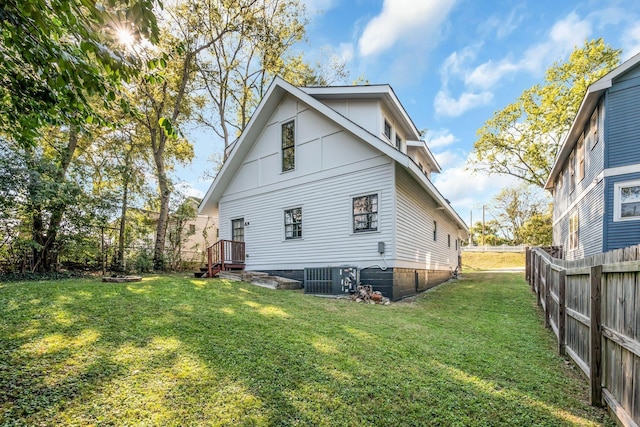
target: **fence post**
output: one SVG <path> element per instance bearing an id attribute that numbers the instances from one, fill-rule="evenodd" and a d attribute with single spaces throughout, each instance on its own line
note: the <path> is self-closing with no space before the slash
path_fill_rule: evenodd
<path id="1" fill-rule="evenodd" d="M 544 290 L 544 297 L 545 305 L 544 303 L 545 319 L 545 328 L 550 328 L 550 317 L 551 319 L 550 306 L 551 294 L 550 290 L 551 272 L 550 264 L 545 263 L 545 274 L 544 279 L 545 283 Z"/>
<path id="2" fill-rule="evenodd" d="M 535 283 L 535 290 L 537 298 L 537 306 L 541 306 L 540 286 L 541 280 L 541 267 L 542 263 L 541 260 L 541 256 L 538 254 L 536 254 L 536 260 L 535 264 L 536 268 Z"/>
<path id="3" fill-rule="evenodd" d="M 207 277 L 211 278 L 213 276 L 212 265 L 212 260 L 213 256 L 212 252 L 213 252 L 212 246 L 211 246 L 207 248 L 207 266 L 208 268 Z"/>
<path id="4" fill-rule="evenodd" d="M 564 270 L 559 271 L 558 292 L 558 300 L 559 298 L 558 307 L 558 351 L 559 355 L 565 355 L 565 347 L 566 343 L 565 332 L 565 316 L 566 306 L 565 302 L 566 294 L 566 271 Z"/>
<path id="5" fill-rule="evenodd" d="M 596 406 L 602 406 L 602 354 L 601 301 L 602 264 L 591 267 L 590 274 L 591 293 L 590 328 L 590 377 L 591 399 L 591 405 Z"/>
<path id="6" fill-rule="evenodd" d="M 530 277 L 530 249 L 528 246 L 525 250 L 525 278 L 528 283 L 531 284 Z"/>

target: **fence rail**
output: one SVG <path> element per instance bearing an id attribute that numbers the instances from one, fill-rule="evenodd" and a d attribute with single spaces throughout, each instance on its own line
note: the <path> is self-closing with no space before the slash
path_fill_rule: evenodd
<path id="1" fill-rule="evenodd" d="M 526 254 L 526 277 L 537 297 L 538 303 L 545 312 L 545 326 L 551 329 L 558 339 L 558 352 L 571 358 L 590 381 L 591 403 L 598 406 L 607 404 L 622 426 L 637 427 L 640 422 L 640 245 L 606 253 L 575 261 L 556 259 L 540 248 L 527 249 Z"/>

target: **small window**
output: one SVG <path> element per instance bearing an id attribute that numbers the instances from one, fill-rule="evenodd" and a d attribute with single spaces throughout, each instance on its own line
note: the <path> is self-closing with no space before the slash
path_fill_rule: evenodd
<path id="1" fill-rule="evenodd" d="M 584 138 L 584 134 L 582 134 L 579 139 L 577 145 L 576 149 L 576 153 L 577 159 L 576 158 L 577 170 L 577 182 L 581 182 L 584 177 L 585 173 L 585 161 Z"/>
<path id="2" fill-rule="evenodd" d="M 589 150 L 593 149 L 599 141 L 598 126 L 598 108 L 596 108 L 593 113 L 590 119 L 590 127 L 589 131 L 590 139 L 589 137 L 590 143 L 588 146 Z"/>
<path id="3" fill-rule="evenodd" d="M 569 222 L 569 250 L 575 250 L 578 246 L 578 242 L 579 232 L 578 234 L 579 227 L 579 223 L 578 214 L 576 213 L 570 217 Z"/>
<path id="4" fill-rule="evenodd" d="M 282 125 L 282 171 L 284 172 L 289 171 L 295 169 L 295 122 L 292 120 Z"/>
<path id="5" fill-rule="evenodd" d="M 196 228 L 195 224 L 189 224 L 189 233 L 194 234 L 196 232 Z"/>
<path id="6" fill-rule="evenodd" d="M 575 151 L 572 151 L 572 152 L 569 159 L 569 192 L 573 192 L 575 188 L 576 181 L 575 176 L 576 164 Z"/>
<path id="7" fill-rule="evenodd" d="M 560 171 L 559 176 L 558 174 L 557 186 L 557 190 L 561 190 L 563 186 L 564 176 L 563 171 Z"/>
<path id="8" fill-rule="evenodd" d="M 285 210 L 284 215 L 285 239 L 289 240 L 292 239 L 298 239 L 302 238 L 302 208 L 295 208 L 293 209 Z"/>
<path id="9" fill-rule="evenodd" d="M 378 227 L 378 198 L 377 194 L 374 194 L 353 198 L 353 228 L 354 232 L 376 231 Z"/>
<path id="10" fill-rule="evenodd" d="M 436 241 L 437 239 L 437 222 L 435 221 L 433 221 L 433 240 Z"/>
<path id="11" fill-rule="evenodd" d="M 391 126 L 387 120 L 385 120 L 384 123 L 384 133 L 386 137 L 390 140 L 391 140 L 391 133 L 392 129 Z"/>
<path id="12" fill-rule="evenodd" d="M 448 244 L 449 249 L 451 246 L 451 237 L 449 233 L 447 236 Z"/>
<path id="13" fill-rule="evenodd" d="M 458 239 L 455 239 L 455 249 L 457 252 L 458 248 Z"/>
<path id="14" fill-rule="evenodd" d="M 396 147 L 399 151 L 401 148 L 402 141 L 400 137 L 396 134 L 395 143 L 396 143 Z"/>
<path id="15" fill-rule="evenodd" d="M 243 242 L 244 240 L 244 218 L 242 218 L 238 219 L 232 220 L 232 240 L 234 241 Z"/>
<path id="16" fill-rule="evenodd" d="M 614 221 L 621 221 L 636 220 L 640 219 L 640 180 L 632 181 L 620 183 L 616 183 L 614 186 Z"/>

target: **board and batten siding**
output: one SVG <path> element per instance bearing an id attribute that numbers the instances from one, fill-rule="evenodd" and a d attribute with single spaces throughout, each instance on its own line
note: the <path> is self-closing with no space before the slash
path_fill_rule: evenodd
<path id="1" fill-rule="evenodd" d="M 457 225 L 442 211 L 436 209 L 436 203 L 404 169 L 396 166 L 396 204 L 397 208 L 396 229 L 396 267 L 435 270 L 447 270 L 455 269 L 458 264 L 458 256 L 460 249 L 459 241 L 460 237 Z M 433 223 L 434 219 L 437 223 L 436 241 L 433 240 Z M 451 235 L 451 247 L 448 246 L 448 235 Z"/>
<path id="2" fill-rule="evenodd" d="M 287 96 L 270 119 L 219 201 L 219 226 L 221 239 L 231 239 L 231 220 L 241 218 L 245 220 L 246 268 L 256 270 L 289 270 L 323 266 L 354 265 L 360 268 L 376 265 L 385 266 L 384 261 L 378 252 L 378 242 L 385 242 L 387 257 L 392 251 L 393 235 L 394 171 L 392 160 L 307 106 Z M 352 197 L 378 194 L 378 231 L 354 234 L 352 222 Z M 295 120 L 296 150 L 294 171 L 281 172 L 281 124 L 291 119 Z M 302 207 L 302 238 L 286 240 L 284 232 L 284 210 Z"/>
<path id="3" fill-rule="evenodd" d="M 640 113 L 640 76 L 615 84 L 609 91 L 607 101 L 607 162 L 606 167 L 611 168 L 635 164 L 640 164 Z"/>

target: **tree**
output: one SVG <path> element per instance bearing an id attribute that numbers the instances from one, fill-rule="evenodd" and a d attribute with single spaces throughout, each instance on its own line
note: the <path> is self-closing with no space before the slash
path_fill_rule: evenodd
<path id="1" fill-rule="evenodd" d="M 33 144 L 43 127 L 52 124 L 73 126 L 80 131 L 97 113 L 92 107 L 91 97 L 96 96 L 108 103 L 113 100 L 113 95 L 122 80 L 136 73 L 131 60 L 117 43 L 118 31 L 127 31 L 157 41 L 157 25 L 153 10 L 156 0 L 111 0 L 104 5 L 84 0 L 4 0 L 0 6 L 0 132 L 23 144 Z"/>
<path id="2" fill-rule="evenodd" d="M 535 241 L 543 240 L 544 233 L 536 237 L 537 232 L 533 227 L 548 218 L 550 226 L 550 206 L 548 197 L 544 191 L 535 186 L 524 184 L 518 186 L 505 188 L 495 196 L 489 208 L 490 213 L 496 221 L 497 233 L 508 243 L 513 245 L 526 244 Z"/>
<path id="3" fill-rule="evenodd" d="M 332 55 L 326 63 L 319 63 L 314 66 L 306 62 L 302 54 L 292 54 L 292 48 L 304 39 L 307 20 L 304 6 L 299 0 L 254 0 L 246 2 L 235 30 L 223 33 L 220 25 L 213 22 L 207 27 L 207 31 L 222 35 L 217 42 L 211 45 L 197 60 L 199 83 L 207 94 L 207 102 L 211 108 L 202 110 L 199 115 L 199 122 L 211 129 L 223 140 L 225 148 L 237 138 L 247 124 L 253 111 L 264 95 L 268 86 L 276 75 L 295 85 L 326 85 L 337 79 L 346 79 L 348 74 L 344 62 Z M 201 7 L 210 8 L 220 4 L 220 0 L 208 0 L 203 2 Z"/>
<path id="4" fill-rule="evenodd" d="M 472 170 L 493 173 L 512 175 L 526 182 L 543 188 L 562 140 L 566 136 L 588 87 L 619 64 L 621 50 L 611 48 L 601 39 L 586 42 L 581 48 L 576 47 L 566 62 L 556 62 L 546 71 L 544 84 L 538 84 L 524 91 L 516 101 L 497 112 L 477 131 L 478 138 L 474 144 L 474 149 L 468 165 Z"/>
<path id="5" fill-rule="evenodd" d="M 476 245 L 481 246 L 487 245 L 494 246 L 501 245 L 507 243 L 506 240 L 498 235 L 500 227 L 498 223 L 495 219 L 485 221 L 484 226 L 482 222 L 478 221 L 470 227 L 469 231 L 472 237 L 472 240 Z"/>

